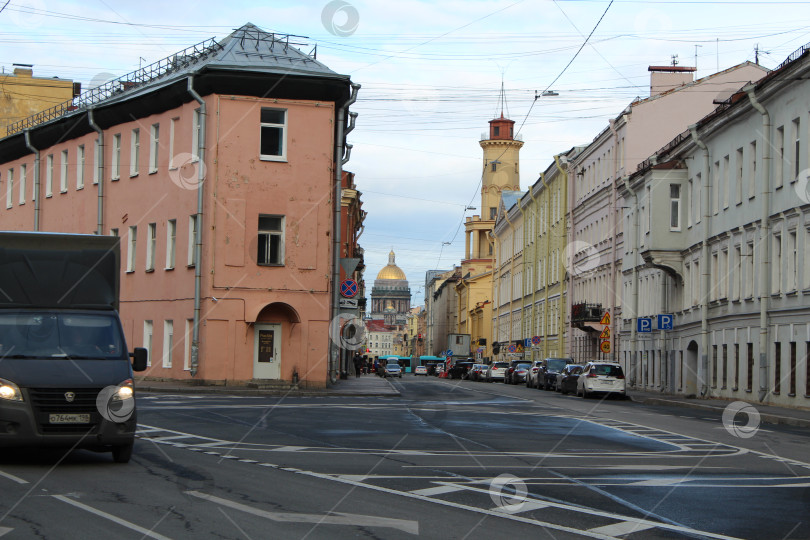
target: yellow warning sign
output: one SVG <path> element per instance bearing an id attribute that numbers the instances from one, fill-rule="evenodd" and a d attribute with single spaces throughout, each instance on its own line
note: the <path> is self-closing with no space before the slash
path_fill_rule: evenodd
<path id="1" fill-rule="evenodd" d="M 602 318 L 600 322 L 600 324 L 605 325 L 610 325 L 610 315 L 608 311 L 606 311 Z"/>
<path id="2" fill-rule="evenodd" d="M 611 342 L 608 340 L 604 340 L 606 341 L 602 341 L 600 345 L 600 349 L 603 353 L 607 354 L 611 352 Z"/>
<path id="3" fill-rule="evenodd" d="M 610 337 L 610 330 L 609 326 L 606 326 L 603 330 L 599 337 L 599 339 L 603 339 L 603 340 L 611 338 Z"/>

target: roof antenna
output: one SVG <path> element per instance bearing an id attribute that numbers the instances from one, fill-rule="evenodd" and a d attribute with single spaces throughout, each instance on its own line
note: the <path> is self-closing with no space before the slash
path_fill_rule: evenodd
<path id="1" fill-rule="evenodd" d="M 671 66 L 677 66 L 679 62 L 678 60 L 678 56 L 677 54 L 673 54 L 672 56 L 671 54 L 672 62 Z"/>

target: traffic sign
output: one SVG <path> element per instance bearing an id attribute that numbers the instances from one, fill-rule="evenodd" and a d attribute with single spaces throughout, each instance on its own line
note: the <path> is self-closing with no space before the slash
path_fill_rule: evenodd
<path id="1" fill-rule="evenodd" d="M 453 356 L 453 351 L 450 349 L 448 349 L 445 354 L 446 356 L 451 357 Z"/>
<path id="2" fill-rule="evenodd" d="M 342 296 L 348 298 L 353 298 L 357 294 L 358 290 L 358 286 L 357 282 L 351 279 L 346 279 L 341 283 L 340 290 Z"/>
<path id="3" fill-rule="evenodd" d="M 658 330 L 672 330 L 674 325 L 674 319 L 673 315 L 669 314 L 658 314 L 657 318 Z"/>
<path id="4" fill-rule="evenodd" d="M 531 338 L 531 341 L 533 345 L 540 345 L 540 344 L 542 341 L 541 337 L 539 336 L 535 336 Z"/>
<path id="5" fill-rule="evenodd" d="M 637 320 L 637 332 L 642 333 L 648 333 L 652 332 L 652 317 L 638 317 Z"/>
<path id="6" fill-rule="evenodd" d="M 358 298 L 339 298 L 339 307 L 346 309 L 358 309 Z"/>
<path id="7" fill-rule="evenodd" d="M 530 338 L 525 338 L 524 341 L 524 348 L 530 348 L 532 344 L 532 339 Z"/>
<path id="8" fill-rule="evenodd" d="M 517 349 L 516 345 L 512 344 L 508 346 L 508 352 L 513 353 L 515 353 Z"/>
<path id="9" fill-rule="evenodd" d="M 609 340 L 605 340 L 600 343 L 600 349 L 603 353 L 607 354 L 611 352 L 611 343 Z"/>
<path id="10" fill-rule="evenodd" d="M 610 315 L 608 311 L 606 311 L 601 319 L 599 324 L 606 325 L 610 325 Z"/>
<path id="11" fill-rule="evenodd" d="M 606 326 L 603 330 L 599 337 L 599 339 L 609 339 L 610 337 L 610 330 L 609 326 Z"/>

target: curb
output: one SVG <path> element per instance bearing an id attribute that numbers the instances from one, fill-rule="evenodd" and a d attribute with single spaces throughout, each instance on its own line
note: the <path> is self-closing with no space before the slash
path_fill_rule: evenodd
<path id="1" fill-rule="evenodd" d="M 711 405 L 677 400 L 670 400 L 662 398 L 633 396 L 628 394 L 628 397 L 634 402 L 652 405 L 674 406 L 704 410 L 722 413 L 725 407 Z M 759 413 L 761 422 L 771 424 L 810 428 L 810 419 L 782 416 L 770 413 L 760 412 Z M 757 405 L 751 404 L 755 407 Z"/>
<path id="2" fill-rule="evenodd" d="M 141 393 L 186 394 L 209 394 L 266 397 L 400 397 L 400 392 L 391 387 L 390 391 L 375 391 L 371 392 L 331 390 L 291 390 L 269 389 L 257 389 L 237 387 L 216 387 L 212 386 L 178 387 L 136 385 L 136 392 Z"/>

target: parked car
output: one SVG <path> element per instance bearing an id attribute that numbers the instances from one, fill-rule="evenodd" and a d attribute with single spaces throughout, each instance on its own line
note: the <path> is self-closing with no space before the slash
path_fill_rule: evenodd
<path id="1" fill-rule="evenodd" d="M 435 366 L 434 370 L 433 375 L 437 376 L 441 376 L 444 373 L 445 369 L 445 365 L 442 363 L 436 363 Z"/>
<path id="2" fill-rule="evenodd" d="M 513 360 L 509 362 L 509 366 L 505 374 L 504 382 L 508 384 L 513 384 L 512 379 L 512 375 L 516 367 L 520 364 L 529 363 L 525 360 L 520 359 L 518 360 Z"/>
<path id="3" fill-rule="evenodd" d="M 494 362 L 488 369 L 486 375 L 486 381 L 491 383 L 494 380 L 499 380 L 503 381 L 506 372 L 509 367 L 509 362 Z"/>
<path id="4" fill-rule="evenodd" d="M 616 394 L 622 396 L 626 396 L 626 382 L 623 371 L 620 365 L 616 363 L 602 362 L 588 362 L 581 373 L 578 378 L 576 394 L 587 398 L 596 393 L 611 394 Z"/>
<path id="5" fill-rule="evenodd" d="M 530 388 L 539 388 L 538 380 L 543 377 L 543 360 L 534 360 L 530 366 L 526 379 L 526 386 Z"/>
<path id="6" fill-rule="evenodd" d="M 486 372 L 489 366 L 486 364 L 474 364 L 471 369 L 469 373 L 469 380 L 480 381 L 484 380 L 486 376 Z"/>
<path id="7" fill-rule="evenodd" d="M 402 370 L 398 363 L 394 362 L 390 362 L 385 366 L 384 377 L 397 377 L 402 378 Z"/>
<path id="8" fill-rule="evenodd" d="M 527 362 L 523 362 L 515 365 L 512 369 L 512 371 L 509 376 L 509 383 L 514 384 L 525 383 L 527 374 L 531 365 L 531 364 Z"/>
<path id="9" fill-rule="evenodd" d="M 550 390 L 555 388 L 557 381 L 557 376 L 566 365 L 575 363 L 572 358 L 546 358 L 544 361 L 543 386 L 544 390 Z"/>
<path id="10" fill-rule="evenodd" d="M 448 374 L 449 378 L 456 379 L 464 379 L 468 377 L 468 373 L 473 364 L 472 362 L 464 361 L 458 361 L 453 364 L 453 366 L 449 369 Z"/>
<path id="11" fill-rule="evenodd" d="M 428 373 L 427 366 L 420 365 L 415 367 L 414 375 L 423 375 L 427 376 Z"/>
<path id="12" fill-rule="evenodd" d="M 567 364 L 557 378 L 557 387 L 562 394 L 575 393 L 577 392 L 577 385 L 578 379 L 583 370 L 583 366 L 578 364 Z"/>

